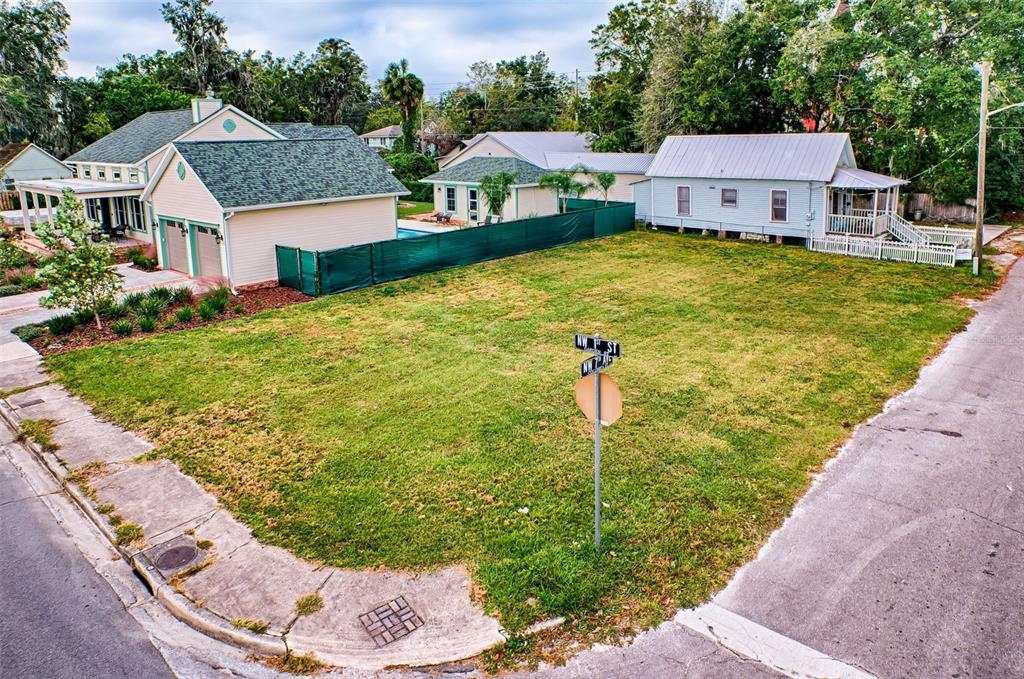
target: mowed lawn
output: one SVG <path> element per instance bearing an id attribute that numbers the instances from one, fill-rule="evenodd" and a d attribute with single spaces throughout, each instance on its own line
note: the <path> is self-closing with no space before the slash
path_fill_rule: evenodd
<path id="1" fill-rule="evenodd" d="M 630 233 L 335 296 L 237 321 L 51 357 L 47 362 L 65 384 L 111 417 L 148 435 L 167 456 L 213 491 L 261 538 L 312 560 L 343 567 L 415 569 L 465 562 L 485 594 L 485 605 L 513 630 L 549 615 L 571 615 L 585 628 L 651 623 L 673 606 L 698 604 L 754 554 L 808 486 L 810 474 L 886 399 L 911 384 L 921 366 L 971 314 L 955 297 L 977 295 L 994 283 L 973 281 L 967 266 L 953 270 L 820 255 L 792 247 L 656 233 Z M 574 404 L 573 389 L 584 354 L 573 349 L 573 333 L 597 331 L 622 343 L 622 357 L 610 371 L 625 394 L 625 414 L 605 432 L 603 466 L 604 556 L 592 553 L 592 430 Z"/>

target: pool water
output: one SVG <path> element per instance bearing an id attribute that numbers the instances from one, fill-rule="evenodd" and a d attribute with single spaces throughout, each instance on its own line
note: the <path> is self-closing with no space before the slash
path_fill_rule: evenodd
<path id="1" fill-rule="evenodd" d="M 430 235 L 430 232 L 421 231 L 412 229 L 404 228 L 397 228 L 397 238 L 402 239 L 419 237 L 423 236 Z"/>

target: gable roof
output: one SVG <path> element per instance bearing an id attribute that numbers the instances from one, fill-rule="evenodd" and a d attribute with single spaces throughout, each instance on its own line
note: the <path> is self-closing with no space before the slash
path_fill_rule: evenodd
<path id="1" fill-rule="evenodd" d="M 102 162 L 122 164 L 134 164 L 158 150 L 193 127 L 192 114 L 190 109 L 163 111 L 153 111 L 145 113 L 79 151 L 65 160 L 69 162 Z"/>
<path id="2" fill-rule="evenodd" d="M 590 150 L 587 135 L 574 132 L 521 132 L 491 131 L 477 135 L 468 141 L 459 155 L 471 149 L 485 139 L 491 138 L 521 158 L 539 167 L 545 167 L 545 152 L 585 152 Z"/>
<path id="3" fill-rule="evenodd" d="M 363 138 L 398 138 L 402 136 L 402 129 L 401 125 L 391 125 L 359 135 Z"/>
<path id="4" fill-rule="evenodd" d="M 307 139 L 341 139 L 354 137 L 355 133 L 348 127 L 343 125 L 333 126 L 319 126 L 306 122 L 286 122 L 282 123 L 271 123 L 267 125 L 288 139 L 296 140 Z"/>
<path id="5" fill-rule="evenodd" d="M 544 169 L 533 164 L 517 158 L 486 156 L 480 156 L 467 159 L 460 163 L 453 165 L 420 180 L 425 183 L 458 182 L 464 182 L 475 183 L 481 181 L 483 177 L 501 172 L 507 172 L 515 176 L 514 185 L 530 185 L 535 184 L 539 181 L 539 177 L 545 173 Z"/>
<path id="6" fill-rule="evenodd" d="M 0 170 L 2 170 L 12 161 L 26 149 L 30 146 L 30 142 L 24 142 L 16 143 L 12 142 L 0 147 Z"/>
<path id="7" fill-rule="evenodd" d="M 656 154 L 630 153 L 556 152 L 547 152 L 545 156 L 546 162 L 545 167 L 552 169 L 570 169 L 580 167 L 590 171 L 599 172 L 611 172 L 635 174 L 645 174 Z"/>
<path id="8" fill-rule="evenodd" d="M 856 167 L 847 133 L 787 133 L 778 134 L 669 136 L 664 140 L 647 172 L 650 177 L 666 177 L 752 179 L 829 182 L 843 159 L 849 166 Z"/>
<path id="9" fill-rule="evenodd" d="M 320 201 L 361 196 L 407 194 L 407 190 L 391 173 L 388 165 L 354 136 L 344 139 L 217 141 L 176 142 L 172 145 L 224 209 Z M 165 172 L 170 159 L 170 155 L 161 173 Z"/>
<path id="10" fill-rule="evenodd" d="M 830 181 L 830 185 L 837 188 L 872 189 L 885 189 L 897 186 L 908 184 L 908 180 L 899 179 L 861 169 L 840 167 L 835 172 Z"/>

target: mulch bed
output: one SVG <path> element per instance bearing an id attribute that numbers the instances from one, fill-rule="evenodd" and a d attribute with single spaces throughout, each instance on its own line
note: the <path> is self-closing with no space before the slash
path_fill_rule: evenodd
<path id="1" fill-rule="evenodd" d="M 272 287 L 242 292 L 238 295 L 232 295 L 225 311 L 210 321 L 203 321 L 197 312 L 189 323 L 176 322 L 172 327 L 166 327 L 166 321 L 174 317 L 175 310 L 185 305 L 171 305 L 161 316 L 155 330 L 149 333 L 143 332 L 136 326 L 131 335 L 123 338 L 112 333 L 111 327 L 114 321 L 104 321 L 102 330 L 96 328 L 95 324 L 80 326 L 67 335 L 56 337 L 47 333 L 29 342 L 41 355 L 57 354 L 97 345 L 188 329 L 250 315 L 265 310 L 278 308 L 314 299 L 292 288 Z M 191 306 L 197 307 L 202 295 L 197 295 Z M 244 307 L 239 311 L 234 310 L 237 305 Z"/>

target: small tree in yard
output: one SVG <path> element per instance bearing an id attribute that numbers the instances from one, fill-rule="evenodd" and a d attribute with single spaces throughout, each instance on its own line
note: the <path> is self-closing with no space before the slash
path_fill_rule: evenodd
<path id="1" fill-rule="evenodd" d="M 37 236 L 47 249 L 53 253 L 52 259 L 37 271 L 38 278 L 47 285 L 48 293 L 39 302 L 47 308 L 70 307 L 76 311 L 91 310 L 98 328 L 103 329 L 98 311 L 103 305 L 113 302 L 122 286 L 120 278 L 111 267 L 114 257 L 114 247 L 105 239 L 96 244 L 91 238 L 91 227 L 84 214 L 84 207 L 67 188 L 63 193 L 54 226 L 45 221 L 33 228 Z"/>
<path id="2" fill-rule="evenodd" d="M 516 178 L 512 173 L 500 172 L 495 174 L 486 176 L 481 179 L 479 188 L 488 203 L 490 213 L 501 217 L 504 205 L 511 195 L 511 190 Z"/>
<path id="3" fill-rule="evenodd" d="M 554 172 L 546 173 L 539 178 L 539 186 L 554 191 L 561 200 L 561 211 L 565 212 L 567 208 L 567 202 L 570 197 L 581 195 L 593 187 L 591 183 L 578 181 L 575 177 L 575 172 L 571 171 L 562 170 Z"/>
<path id="4" fill-rule="evenodd" d="M 594 178 L 594 182 L 593 187 L 601 191 L 603 195 L 605 205 L 609 203 L 608 195 L 610 190 L 616 181 L 616 175 L 611 172 L 588 172 L 589 175 Z"/>

